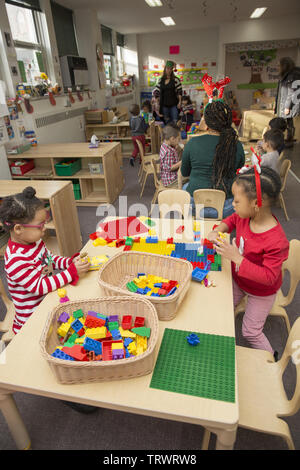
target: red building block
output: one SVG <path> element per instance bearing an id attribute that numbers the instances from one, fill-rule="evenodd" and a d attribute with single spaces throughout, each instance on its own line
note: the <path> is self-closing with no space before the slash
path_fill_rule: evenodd
<path id="1" fill-rule="evenodd" d="M 142 237 L 137 237 L 133 239 L 134 241 L 134 243 L 140 243 L 140 238 Z"/>
<path id="2" fill-rule="evenodd" d="M 173 237 L 167 239 L 167 244 L 173 244 L 174 242 L 173 241 Z"/>
<path id="3" fill-rule="evenodd" d="M 102 359 L 103 361 L 107 361 L 112 360 L 112 351 L 111 349 L 112 341 L 103 341 L 102 344 Z"/>
<path id="4" fill-rule="evenodd" d="M 96 240 L 98 237 L 97 232 L 95 232 L 91 234 L 90 233 L 89 238 L 92 240 Z"/>
<path id="5" fill-rule="evenodd" d="M 183 232 L 185 228 L 184 226 L 180 226 L 176 229 L 176 233 L 179 233 L 177 234 L 183 233 Z"/>
<path id="6" fill-rule="evenodd" d="M 122 327 L 124 330 L 131 329 L 132 327 L 132 316 L 126 315 L 128 316 L 123 316 L 122 321 Z"/>
<path id="7" fill-rule="evenodd" d="M 76 344 L 71 347 L 63 347 L 62 350 L 64 352 L 72 357 L 76 360 L 81 361 L 88 361 L 88 357 L 87 354 L 82 346 L 78 344 Z"/>
<path id="8" fill-rule="evenodd" d="M 95 328 L 105 326 L 105 320 L 100 318 L 92 317 L 94 316 L 87 315 L 86 320 L 85 318 L 85 323 L 84 323 L 87 328 Z"/>
<path id="9" fill-rule="evenodd" d="M 136 317 L 135 320 L 134 325 L 135 329 L 137 327 L 143 327 L 145 322 L 145 318 L 143 317 Z"/>
<path id="10" fill-rule="evenodd" d="M 120 239 L 116 240 L 116 246 L 117 248 L 121 246 L 125 245 L 125 240 L 123 239 Z"/>
<path id="11" fill-rule="evenodd" d="M 85 330 L 82 328 L 77 332 L 78 336 L 82 337 L 80 336 L 83 336 L 85 334 Z"/>
<path id="12" fill-rule="evenodd" d="M 215 256 L 213 255 L 207 255 L 207 260 L 210 261 L 212 262 L 210 263 L 214 263 L 215 259 Z"/>
<path id="13" fill-rule="evenodd" d="M 167 294 L 167 290 L 166 290 L 162 288 L 160 289 L 159 289 L 158 293 L 161 297 L 162 296 Z"/>
<path id="14" fill-rule="evenodd" d="M 124 245 L 124 250 L 122 251 L 130 251 L 131 250 L 131 246 L 130 245 L 126 245 L 125 247 Z"/>

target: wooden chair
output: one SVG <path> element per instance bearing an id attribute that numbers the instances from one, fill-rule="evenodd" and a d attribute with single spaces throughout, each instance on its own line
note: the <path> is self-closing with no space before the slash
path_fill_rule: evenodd
<path id="1" fill-rule="evenodd" d="M 248 429 L 269 434 L 280 436 L 284 439 L 289 449 L 294 450 L 295 448 L 288 424 L 282 418 L 296 414 L 300 406 L 300 317 L 295 322 L 290 332 L 282 357 L 279 362 L 274 362 L 273 356 L 270 352 L 256 349 L 252 349 L 238 346 L 236 349 L 237 363 L 238 387 L 239 413 L 239 426 Z M 288 401 L 282 378 L 285 370 L 291 359 L 296 368 L 297 380 L 293 397 Z M 210 436 L 210 430 L 206 429 L 204 435 L 202 449 L 207 449 Z"/>
<path id="2" fill-rule="evenodd" d="M 205 207 L 211 207 L 217 210 L 217 214 L 218 214 L 217 218 L 207 218 L 207 220 L 222 220 L 223 216 L 223 209 L 226 195 L 224 191 L 212 189 L 199 189 L 194 191 L 193 195 L 196 209 L 196 217 L 202 218 L 202 219 L 206 217 L 200 217 L 200 214 L 198 214 L 197 206 L 202 205 Z"/>
<path id="3" fill-rule="evenodd" d="M 15 311 L 13 303 L 8 297 L 4 288 L 3 282 L 2 282 L 0 278 L 0 296 L 7 310 L 6 313 L 4 320 L 0 322 L 0 332 L 4 333 L 1 338 L 1 339 L 4 343 L 8 343 L 13 339 L 15 335 L 12 330 L 12 327 L 15 314 Z"/>
<path id="4" fill-rule="evenodd" d="M 285 203 L 283 196 L 283 192 L 285 189 L 287 177 L 289 171 L 291 166 L 291 161 L 287 159 L 285 159 L 281 164 L 279 172 L 282 184 L 282 185 L 279 197 L 280 204 L 284 211 L 287 222 L 289 219 L 286 208 Z"/>
<path id="5" fill-rule="evenodd" d="M 150 174 L 152 175 L 153 174 L 153 170 L 151 165 L 152 159 L 158 160 L 159 159 L 159 155 L 157 154 L 145 155 L 142 143 L 138 140 L 136 140 L 138 146 L 141 159 L 141 163 L 140 168 L 138 175 L 139 181 L 141 183 L 142 187 L 141 194 L 140 192 L 140 197 L 142 197 L 147 179 Z"/>
<path id="6" fill-rule="evenodd" d="M 280 154 L 278 161 L 278 162 L 282 162 L 285 158 L 285 154 L 284 149 Z"/>
<path id="7" fill-rule="evenodd" d="M 176 212 L 180 212 L 182 217 L 188 216 L 190 205 L 190 200 L 191 198 L 189 193 L 180 189 L 166 189 L 159 192 L 158 197 L 158 201 L 160 218 L 164 218 L 166 214 L 171 211 Z M 186 211 L 187 205 L 188 207 L 188 211 Z"/>
<path id="8" fill-rule="evenodd" d="M 300 256 L 300 241 L 295 239 L 290 241 L 289 257 L 283 264 L 282 270 L 284 275 L 285 272 L 288 271 L 290 276 L 290 283 L 289 290 L 286 296 L 283 295 L 281 288 L 278 292 L 273 306 L 269 315 L 282 317 L 284 320 L 289 334 L 290 330 L 290 322 L 287 314 L 284 308 L 283 308 L 291 303 L 294 297 L 297 286 L 300 280 L 300 266 L 299 262 Z M 236 317 L 240 313 L 245 311 L 247 297 L 245 296 L 236 308 L 235 313 Z"/>

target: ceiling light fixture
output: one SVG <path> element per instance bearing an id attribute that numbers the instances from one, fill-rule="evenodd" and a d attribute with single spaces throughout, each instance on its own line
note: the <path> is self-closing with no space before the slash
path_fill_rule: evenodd
<path id="1" fill-rule="evenodd" d="M 158 7 L 162 6 L 162 4 L 161 0 L 145 0 L 147 4 L 151 7 Z"/>
<path id="2" fill-rule="evenodd" d="M 174 25 L 176 24 L 173 19 L 172 17 L 162 17 L 164 18 L 160 18 L 163 23 L 168 26 Z"/>
<path id="3" fill-rule="evenodd" d="M 262 16 L 265 11 L 266 11 L 267 7 L 262 7 L 260 8 L 256 8 L 251 15 L 250 18 L 258 18 Z"/>

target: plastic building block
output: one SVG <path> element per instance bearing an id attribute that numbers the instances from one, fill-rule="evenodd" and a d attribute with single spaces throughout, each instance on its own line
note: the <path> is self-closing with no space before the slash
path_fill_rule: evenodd
<path id="1" fill-rule="evenodd" d="M 106 338 L 106 335 L 107 331 L 106 327 L 97 327 L 99 328 L 95 328 L 87 329 L 85 332 L 86 336 L 96 340 L 99 339 Z"/>
<path id="2" fill-rule="evenodd" d="M 57 348 L 51 355 L 52 356 L 55 358 L 66 360 L 70 360 L 74 361 L 74 358 L 70 356 L 61 350 Z"/>
<path id="3" fill-rule="evenodd" d="M 121 327 L 119 327 L 119 331 L 122 337 L 125 338 L 135 338 L 136 336 L 137 335 L 133 332 L 129 330 L 125 330 Z"/>
<path id="4" fill-rule="evenodd" d="M 66 312 L 64 312 L 59 316 L 58 321 L 58 322 L 63 323 L 67 322 L 70 317 L 68 313 Z"/>
<path id="5" fill-rule="evenodd" d="M 173 243 L 173 238 L 168 238 L 167 240 L 167 244 L 173 244 L 174 242 Z"/>
<path id="6" fill-rule="evenodd" d="M 140 336 L 144 337 L 149 338 L 151 333 L 151 328 L 143 327 L 132 328 L 132 332 Z"/>
<path id="7" fill-rule="evenodd" d="M 78 309 L 78 310 L 73 312 L 73 317 L 76 319 L 82 318 L 84 315 L 83 311 L 81 310 L 83 309 Z"/>
<path id="8" fill-rule="evenodd" d="M 78 320 L 80 319 L 78 319 L 74 320 L 71 324 L 71 326 L 76 333 L 78 333 L 82 328 L 82 323 Z"/>
<path id="9" fill-rule="evenodd" d="M 124 315 L 122 321 L 122 328 L 125 330 L 130 329 L 132 326 L 132 316 L 128 315 Z"/>
<path id="10" fill-rule="evenodd" d="M 166 328 L 164 333 L 150 385 L 151 388 L 227 402 L 235 403 L 235 337 L 206 334 L 197 332 L 197 335 L 201 343 L 199 347 L 191 347 L 187 342 L 186 337 L 195 332 L 189 331 L 177 330 Z"/>
<path id="11" fill-rule="evenodd" d="M 87 314 L 87 316 L 91 316 L 97 318 L 98 317 L 98 313 L 94 311 L 88 311 Z"/>
<path id="12" fill-rule="evenodd" d="M 125 338 L 123 342 L 125 347 L 126 347 L 134 340 L 131 338 Z"/>
<path id="13" fill-rule="evenodd" d="M 180 234 L 183 233 L 183 232 L 185 228 L 184 226 L 180 226 L 176 229 L 176 233 Z"/>
<path id="14" fill-rule="evenodd" d="M 142 349 L 142 352 L 145 352 L 147 349 L 147 337 L 137 336 L 137 337 L 136 341 L 138 350 L 141 346 Z"/>
<path id="15" fill-rule="evenodd" d="M 123 239 L 119 239 L 115 241 L 115 245 L 117 248 L 122 246 L 125 245 L 125 240 Z"/>
<path id="16" fill-rule="evenodd" d="M 137 354 L 137 348 L 135 342 L 133 342 L 129 344 L 127 348 L 130 354 L 135 355 Z"/>
<path id="17" fill-rule="evenodd" d="M 206 277 L 208 273 L 208 271 L 202 270 L 199 268 L 195 268 L 192 273 L 192 280 L 200 282 L 204 280 Z"/>
<path id="18" fill-rule="evenodd" d="M 82 346 L 78 344 L 75 344 L 75 345 L 69 348 L 70 347 L 63 347 L 62 351 L 64 352 L 75 359 L 75 360 L 82 361 L 86 361 L 87 359 L 87 354 Z"/>
<path id="19" fill-rule="evenodd" d="M 84 341 L 83 346 L 86 351 L 94 351 L 96 355 L 102 354 L 102 344 L 99 342 L 88 337 L 86 337 Z"/>
<path id="20" fill-rule="evenodd" d="M 85 336 L 81 336 L 83 337 L 79 337 L 75 340 L 75 344 L 79 344 L 83 345 L 83 344 L 85 340 Z"/>
<path id="21" fill-rule="evenodd" d="M 134 323 L 134 328 L 143 327 L 145 322 L 145 318 L 143 317 L 136 317 Z"/>
<path id="22" fill-rule="evenodd" d="M 123 359 L 124 357 L 124 350 L 122 349 L 113 349 L 112 352 L 112 359 L 114 360 Z"/>
<path id="23" fill-rule="evenodd" d="M 146 243 L 158 243 L 158 237 L 154 236 L 150 236 L 146 238 Z"/>
<path id="24" fill-rule="evenodd" d="M 105 361 L 112 360 L 112 341 L 103 341 L 102 344 L 102 360 Z"/>
<path id="25" fill-rule="evenodd" d="M 173 287 L 167 294 L 166 296 L 170 296 L 174 294 L 176 292 L 177 288 L 178 287 Z"/>
<path id="26" fill-rule="evenodd" d="M 127 237 L 125 242 L 125 246 L 132 246 L 133 244 L 133 238 L 129 237 Z"/>
<path id="27" fill-rule="evenodd" d="M 199 337 L 194 333 L 192 333 L 186 337 L 187 341 L 190 345 L 195 346 L 199 344 L 200 344 L 200 342 Z"/>
<path id="28" fill-rule="evenodd" d="M 67 334 L 71 326 L 69 323 L 62 323 L 58 329 L 57 332 L 59 336 L 65 337 Z"/>
<path id="29" fill-rule="evenodd" d="M 115 330 L 111 330 L 110 332 L 114 340 L 122 339 L 121 333 L 120 333 L 119 329 L 113 329 Z"/>
<path id="30" fill-rule="evenodd" d="M 108 328 L 110 332 L 119 328 L 119 323 L 117 322 L 109 322 L 108 324 Z"/>
<path id="31" fill-rule="evenodd" d="M 125 247 L 124 245 L 124 250 L 122 251 L 130 251 L 132 247 L 130 245 L 126 245 Z"/>
<path id="32" fill-rule="evenodd" d="M 151 236 L 156 236 L 157 234 L 155 229 L 149 229 L 148 234 Z"/>
<path id="33" fill-rule="evenodd" d="M 119 320 L 119 319 L 118 315 L 112 315 L 108 316 L 109 323 L 110 322 L 118 322 Z"/>
<path id="34" fill-rule="evenodd" d="M 99 237 L 98 236 L 97 232 L 95 232 L 91 234 L 90 233 L 89 237 L 91 240 L 95 240 Z"/>
<path id="35" fill-rule="evenodd" d="M 62 288 L 61 288 L 57 290 L 58 296 L 62 298 L 66 296 L 66 289 Z"/>
<path id="36" fill-rule="evenodd" d="M 106 240 L 102 238 L 98 238 L 94 240 L 93 243 L 93 244 L 95 247 L 100 246 L 105 246 L 107 244 L 107 240 Z"/>

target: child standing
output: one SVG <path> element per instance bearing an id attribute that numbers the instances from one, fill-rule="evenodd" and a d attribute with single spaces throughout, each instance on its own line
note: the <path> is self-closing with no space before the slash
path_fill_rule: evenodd
<path id="1" fill-rule="evenodd" d="M 255 175 L 254 169 L 252 168 L 246 172 L 238 175 L 232 186 L 235 213 L 223 220 L 217 228 L 208 235 L 208 239 L 215 243 L 217 253 L 232 261 L 233 289 L 234 307 L 236 307 L 244 296 L 248 296 L 247 304 L 242 327 L 242 334 L 249 342 L 253 348 L 270 351 L 277 361 L 278 353 L 274 352 L 268 340 L 263 332 L 265 322 L 274 302 L 277 293 L 282 283 L 282 263 L 288 258 L 289 243 L 281 226 L 276 218 L 272 213 L 271 207 L 277 201 L 281 187 L 280 176 L 270 168 L 262 168 L 259 181 Z M 236 228 L 236 237 L 231 244 L 225 241 L 221 241 L 218 236 L 218 232 L 230 233 Z"/>
<path id="2" fill-rule="evenodd" d="M 144 119 L 146 124 L 150 125 L 149 124 L 152 120 L 153 119 L 152 108 L 150 100 L 145 100 L 142 104 L 142 108 L 141 115 Z"/>
<path id="3" fill-rule="evenodd" d="M 132 135 L 132 140 L 134 147 L 130 161 L 130 165 L 134 167 L 134 162 L 136 158 L 139 153 L 139 149 L 136 140 L 139 140 L 142 144 L 145 153 L 145 147 L 146 143 L 145 134 L 149 126 L 145 122 L 144 118 L 140 114 L 140 108 L 138 104 L 133 104 L 130 109 L 131 116 L 129 122 Z"/>
<path id="4" fill-rule="evenodd" d="M 151 102 L 152 109 L 154 120 L 162 124 L 164 124 L 163 114 L 160 113 L 160 103 L 159 92 L 154 90 L 153 95 Z"/>
<path id="5" fill-rule="evenodd" d="M 181 162 L 178 155 L 177 148 L 181 137 L 180 130 L 175 124 L 169 124 L 163 128 L 163 142 L 160 148 L 160 166 L 161 180 L 164 186 L 169 187 L 176 187 L 178 184 L 178 170 L 181 166 Z"/>
<path id="6" fill-rule="evenodd" d="M 284 140 L 283 133 L 279 130 L 271 129 L 264 134 L 263 138 L 263 142 L 262 146 L 265 153 L 261 156 L 262 160 L 261 162 L 261 166 L 271 168 L 275 171 L 279 172 L 278 164 L 279 156 L 280 155 L 279 150 L 284 144 Z"/>
<path id="7" fill-rule="evenodd" d="M 184 95 L 183 94 L 181 103 L 182 107 L 181 106 L 180 116 L 181 122 L 184 127 L 186 132 L 188 132 L 194 120 L 194 112 L 195 110 L 191 100 L 189 96 L 188 95 Z"/>
<path id="8" fill-rule="evenodd" d="M 89 268 L 89 263 L 83 262 L 77 254 L 70 258 L 53 255 L 46 247 L 42 239 L 45 232 L 45 225 L 48 219 L 48 214 L 42 201 L 35 197 L 35 189 L 27 186 L 22 193 L 4 198 L 0 208 L 0 220 L 6 230 L 10 232 L 10 237 L 5 254 L 5 269 L 9 291 L 15 308 L 15 316 L 13 324 L 13 330 L 16 335 L 43 299 L 45 295 L 69 283 L 75 286 L 79 277 L 87 272 Z M 52 274 L 54 269 L 62 271 L 57 274 Z"/>

